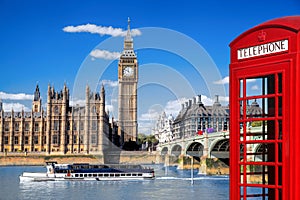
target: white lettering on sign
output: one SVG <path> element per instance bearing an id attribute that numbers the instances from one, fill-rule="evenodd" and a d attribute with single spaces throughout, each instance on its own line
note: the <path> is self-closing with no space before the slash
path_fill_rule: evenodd
<path id="1" fill-rule="evenodd" d="M 284 40 L 282 40 L 268 43 L 250 47 L 240 49 L 239 48 L 237 52 L 238 54 L 238 59 L 242 59 L 254 57 L 264 55 L 281 52 L 288 51 L 288 40 L 286 39 Z"/>

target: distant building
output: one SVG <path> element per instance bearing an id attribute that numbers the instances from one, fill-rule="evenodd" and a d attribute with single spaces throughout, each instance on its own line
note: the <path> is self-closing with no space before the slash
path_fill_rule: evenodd
<path id="1" fill-rule="evenodd" d="M 65 84 L 63 90 L 56 92 L 53 87 L 48 86 L 47 103 L 46 113 L 42 108 L 42 103 L 38 85 L 36 88 L 32 105 L 32 112 L 27 112 L 23 111 L 14 113 L 14 109 L 10 112 L 4 112 L 2 102 L 0 102 L 0 152 L 45 152 L 49 154 L 54 153 L 68 154 L 77 153 L 102 153 L 104 149 L 108 144 L 108 139 L 111 127 L 115 130 L 115 127 L 110 125 L 109 121 L 109 117 L 105 110 L 105 91 L 103 85 L 99 93 L 92 93 L 87 85 L 86 90 L 85 106 L 70 106 L 69 101 L 69 90 Z"/>
<path id="2" fill-rule="evenodd" d="M 174 119 L 172 115 L 170 115 L 167 117 L 165 112 L 163 112 L 159 117 L 155 125 L 154 132 L 156 139 L 160 140 L 159 141 L 159 143 L 163 143 L 168 142 L 174 140 L 173 127 Z"/>
<path id="3" fill-rule="evenodd" d="M 219 101 L 219 97 L 217 96 L 212 106 L 207 106 L 202 103 L 200 94 L 184 103 L 178 115 L 174 120 L 173 116 L 167 117 L 165 113 L 159 116 L 154 128 L 153 132 L 160 143 L 164 143 L 185 138 L 191 137 L 205 133 L 211 133 L 216 132 L 229 131 L 229 106 L 222 106 Z M 248 101 L 247 104 L 247 115 L 256 116 L 260 116 L 264 112 L 255 99 L 250 106 Z M 252 127 L 250 122 L 246 125 L 250 128 Z"/>
<path id="4" fill-rule="evenodd" d="M 229 106 L 223 106 L 220 104 L 218 96 L 216 96 L 216 100 L 212 106 L 206 106 L 202 103 L 201 99 L 201 95 L 200 95 L 182 104 L 182 108 L 179 113 L 175 120 L 170 118 L 166 118 L 164 113 L 162 116 L 160 116 L 154 129 L 154 133 L 161 144 L 163 143 L 171 141 L 194 136 L 198 134 L 200 135 L 206 132 L 229 131 Z"/>

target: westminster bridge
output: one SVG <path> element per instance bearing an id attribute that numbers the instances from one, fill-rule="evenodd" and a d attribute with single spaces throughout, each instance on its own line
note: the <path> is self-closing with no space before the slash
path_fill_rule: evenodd
<path id="1" fill-rule="evenodd" d="M 224 132 L 205 133 L 201 135 L 197 135 L 189 137 L 179 139 L 163 143 L 160 143 L 157 147 L 157 153 L 164 157 L 169 159 L 171 157 L 187 156 L 192 157 L 197 160 L 200 161 L 201 158 L 217 158 L 223 161 L 225 164 L 229 165 L 229 131 L 222 131 Z M 247 152 L 250 151 L 254 153 L 253 155 L 257 154 L 257 156 L 252 159 L 257 160 L 261 160 L 260 152 L 264 151 L 262 145 L 258 142 L 259 143 L 252 144 L 251 148 L 247 149 Z M 252 140 L 261 140 L 260 136 L 256 136 L 254 134 L 260 135 L 261 131 L 262 131 L 262 127 L 248 127 L 247 133 L 251 132 L 254 136 L 252 136 Z M 245 151 L 241 145 L 241 152 Z"/>

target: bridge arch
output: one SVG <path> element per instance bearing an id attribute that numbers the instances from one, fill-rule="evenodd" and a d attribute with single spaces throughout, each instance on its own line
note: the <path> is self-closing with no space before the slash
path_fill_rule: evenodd
<path id="1" fill-rule="evenodd" d="M 199 142 L 193 142 L 189 144 L 186 149 L 187 149 L 186 152 L 186 154 L 191 156 L 201 158 L 202 155 L 203 157 L 203 152 L 204 148 L 203 144 L 202 144 Z"/>
<path id="2" fill-rule="evenodd" d="M 209 151 L 211 156 L 218 158 L 229 158 L 229 147 L 230 149 L 229 143 L 229 139 L 225 138 L 227 139 L 218 139 L 213 142 L 210 147 L 210 149 Z"/>
<path id="3" fill-rule="evenodd" d="M 267 159 L 267 151 L 268 149 L 266 144 L 257 144 L 254 148 L 254 162 L 257 161 L 261 162 L 262 161 L 264 160 L 265 162 Z"/>
<path id="4" fill-rule="evenodd" d="M 161 151 L 161 155 L 167 155 L 168 153 L 168 147 L 163 147 Z"/>
<path id="5" fill-rule="evenodd" d="M 171 155 L 179 156 L 181 154 L 182 150 L 182 146 L 178 144 L 177 144 L 173 146 L 171 150 Z"/>

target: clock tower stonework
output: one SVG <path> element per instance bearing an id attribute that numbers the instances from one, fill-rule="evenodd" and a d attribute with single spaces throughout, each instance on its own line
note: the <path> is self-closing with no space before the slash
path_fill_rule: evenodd
<path id="1" fill-rule="evenodd" d="M 137 141 L 137 136 L 138 132 L 137 130 L 138 126 L 137 121 L 137 94 L 138 72 L 138 65 L 137 58 L 134 52 L 133 45 L 133 40 L 131 35 L 130 26 L 130 21 L 128 18 L 128 26 L 127 33 L 124 40 L 124 49 L 120 57 L 118 65 L 118 77 L 119 87 L 118 122 L 119 120 L 118 127 L 118 134 L 121 139 L 121 145 L 128 141 Z"/>

